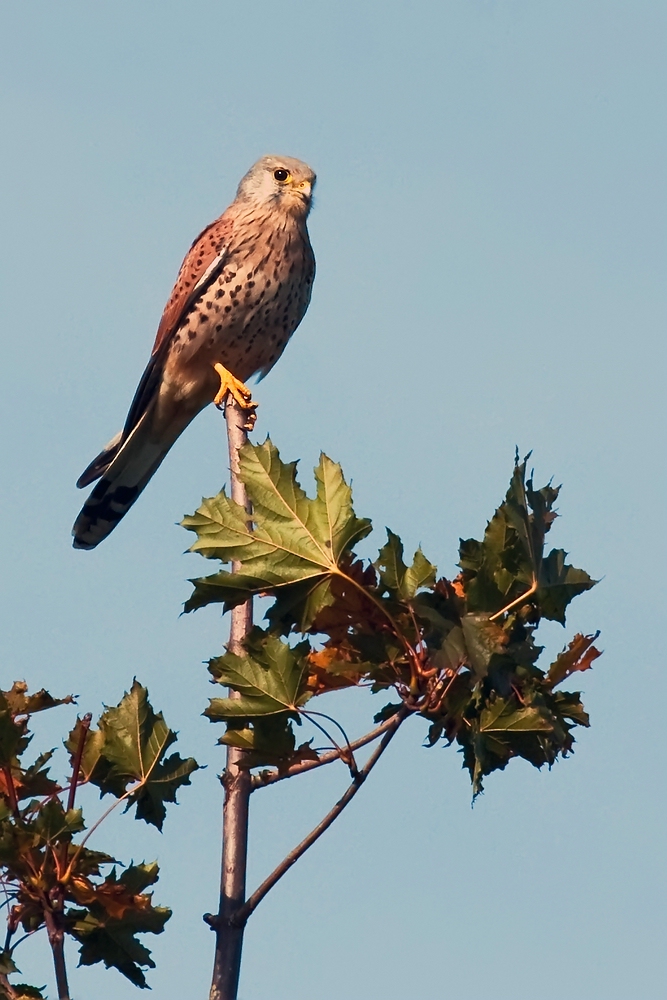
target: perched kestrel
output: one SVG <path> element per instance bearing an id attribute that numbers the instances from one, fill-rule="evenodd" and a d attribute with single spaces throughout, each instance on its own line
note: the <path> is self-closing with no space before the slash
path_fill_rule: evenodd
<path id="1" fill-rule="evenodd" d="M 266 156 L 258 161 L 241 180 L 233 204 L 198 236 L 185 258 L 160 322 L 150 360 L 136 390 L 124 427 L 86 469 L 76 484 L 80 489 L 99 479 L 73 526 L 74 548 L 92 549 L 110 533 L 138 497 L 178 437 L 198 413 L 212 401 L 220 405 L 229 392 L 253 416 L 255 405 L 244 383 L 255 373 L 263 377 L 275 364 L 308 308 L 315 271 L 315 261 L 306 226 L 316 174 L 303 162 L 289 157 Z"/>

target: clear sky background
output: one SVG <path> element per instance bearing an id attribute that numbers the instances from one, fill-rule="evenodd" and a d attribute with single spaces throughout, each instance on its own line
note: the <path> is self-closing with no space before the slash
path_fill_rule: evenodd
<path id="1" fill-rule="evenodd" d="M 353 479 L 357 511 L 374 519 L 378 546 L 386 523 L 453 575 L 459 536 L 480 536 L 509 479 L 515 446 L 532 453 L 538 480 L 564 482 L 554 540 L 602 583 L 573 604 L 566 633 L 556 624 L 543 630 L 551 653 L 577 630 L 602 629 L 603 658 L 580 680 L 593 728 L 579 736 L 575 756 L 548 772 L 519 761 L 489 779 L 475 807 L 455 748 L 423 750 L 424 723 L 407 724 L 351 808 L 260 906 L 247 931 L 241 1000 L 400 1000 L 425 997 L 657 1000 L 665 996 L 665 685 L 664 630 L 665 56 L 667 13 L 660 0 L 366 0 L 308 3 L 149 0 L 6 2 L 0 8 L 2 136 L 1 602 L 3 687 L 17 677 L 59 693 L 78 692 L 81 711 L 116 703 L 136 673 L 180 736 L 179 749 L 207 765 L 171 809 L 163 835 L 127 818 L 114 818 L 91 845 L 164 866 L 155 899 L 175 909 L 164 936 L 147 941 L 159 966 L 149 977 L 157 998 L 207 997 L 214 938 L 200 915 L 216 907 L 221 799 L 219 731 L 199 716 L 212 692 L 202 661 L 222 651 L 227 626 L 214 607 L 179 618 L 190 577 L 207 569 L 176 522 L 221 486 L 226 474 L 222 420 L 213 407 L 196 419 L 120 529 L 93 554 L 71 550 L 69 529 L 84 497 L 73 488 L 79 472 L 122 423 L 180 261 L 195 235 L 230 202 L 240 177 L 258 156 L 276 151 L 306 159 L 320 175 L 310 230 L 319 266 L 311 309 L 278 366 L 258 389 L 260 438 L 269 431 L 286 459 L 301 458 L 304 481 L 323 448 Z M 347 783 L 343 765 L 260 792 L 252 802 L 251 887 L 317 822 Z M 96 968 L 72 973 L 74 997 L 125 1000 L 137 992 L 116 973 Z M 356 736 L 383 702 L 361 694 L 328 702 Z M 53 981 L 45 939 L 16 953 L 29 982 Z M 51 747 L 76 710 L 41 720 L 36 744 Z"/>

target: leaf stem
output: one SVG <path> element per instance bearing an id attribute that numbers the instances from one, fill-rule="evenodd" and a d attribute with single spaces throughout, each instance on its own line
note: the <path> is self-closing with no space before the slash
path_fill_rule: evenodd
<path id="1" fill-rule="evenodd" d="M 117 807 L 122 802 L 128 798 L 144 784 L 146 780 L 138 782 L 125 791 L 125 793 L 114 801 L 114 802 L 98 819 L 88 831 L 76 850 L 67 868 L 60 881 L 64 883 L 70 879 L 75 865 L 85 845 L 92 835 L 104 821 Z"/>
<path id="2" fill-rule="evenodd" d="M 489 621 L 493 621 L 523 602 L 534 593 L 538 590 L 538 582 L 536 577 L 533 578 L 533 583 L 530 589 L 499 611 L 490 616 Z"/>
<path id="3" fill-rule="evenodd" d="M 339 756 L 347 765 L 353 778 L 359 773 L 349 739 L 343 727 L 332 717 L 324 713 L 311 710 L 300 709 L 300 713 L 307 718 L 329 738 Z M 325 728 L 315 721 L 314 716 L 319 716 L 328 720 L 339 729 L 345 741 L 346 747 L 342 749 L 334 738 L 327 732 Z"/>
<path id="4" fill-rule="evenodd" d="M 362 769 L 339 800 L 324 818 L 301 843 L 297 845 L 261 884 L 242 906 L 238 908 L 231 919 L 234 925 L 243 927 L 251 915 L 265 896 L 296 862 L 319 838 L 331 825 L 354 797 L 393 738 L 402 722 L 411 714 L 409 709 L 402 707 L 391 720 L 379 744 L 375 749 Z"/>

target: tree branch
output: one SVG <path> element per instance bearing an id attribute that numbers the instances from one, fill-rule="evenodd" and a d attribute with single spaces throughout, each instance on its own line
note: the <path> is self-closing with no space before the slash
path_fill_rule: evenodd
<path id="1" fill-rule="evenodd" d="M 225 792 L 223 811 L 223 841 L 219 908 L 217 916 L 207 914 L 204 918 L 216 932 L 216 946 L 210 1000 L 236 1000 L 240 972 L 244 924 L 234 922 L 233 918 L 245 899 L 248 830 L 248 811 L 251 788 L 251 777 L 249 771 L 239 766 L 244 752 L 234 747 L 228 747 L 223 781 Z M 247 440 L 247 413 L 228 395 L 225 406 L 230 468 L 230 497 L 252 514 L 245 487 L 240 478 L 239 450 Z M 246 602 L 232 609 L 228 649 L 239 656 L 243 654 L 243 640 L 253 626 L 252 598 Z M 240 562 L 232 561 L 232 572 L 240 572 Z M 229 689 L 229 698 L 240 698 L 239 693 Z"/>
<path id="2" fill-rule="evenodd" d="M 399 727 L 411 712 L 408 708 L 401 708 L 391 720 L 380 743 L 375 749 L 358 775 L 332 809 L 301 843 L 295 847 L 264 881 L 242 906 L 238 908 L 231 919 L 234 926 L 244 926 L 250 916 L 265 896 L 296 862 L 332 824 L 353 798 L 393 738 Z"/>
<path id="3" fill-rule="evenodd" d="M 64 950 L 64 930 L 62 926 L 62 913 L 53 909 L 47 899 L 43 909 L 49 943 L 52 951 L 58 995 L 58 1000 L 70 1000 Z"/>
<path id="4" fill-rule="evenodd" d="M 254 790 L 311 770 L 343 758 L 348 750 L 353 752 L 374 741 L 395 725 L 396 715 L 387 720 L 364 736 L 350 743 L 348 747 L 338 750 L 333 750 L 322 755 L 316 760 L 306 760 L 291 766 L 283 772 L 277 771 L 265 771 L 252 776 L 252 789 Z M 405 715 L 412 714 L 412 710 L 408 710 Z"/>

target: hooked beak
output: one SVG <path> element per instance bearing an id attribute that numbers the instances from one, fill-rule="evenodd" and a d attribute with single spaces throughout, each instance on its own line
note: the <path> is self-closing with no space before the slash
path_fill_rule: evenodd
<path id="1" fill-rule="evenodd" d="M 310 203 L 312 195 L 312 184 L 309 180 L 304 180 L 294 185 L 295 190 L 307 205 Z"/>

